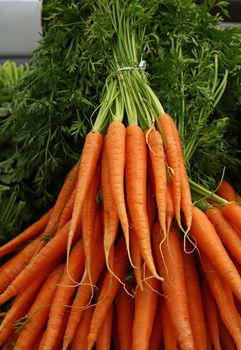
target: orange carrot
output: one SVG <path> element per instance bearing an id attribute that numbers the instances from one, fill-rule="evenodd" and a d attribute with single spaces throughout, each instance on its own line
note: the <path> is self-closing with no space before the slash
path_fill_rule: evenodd
<path id="1" fill-rule="evenodd" d="M 236 350 L 237 348 L 233 340 L 233 339 L 230 334 L 226 327 L 222 321 L 220 317 L 219 316 L 219 321 L 220 337 L 222 346 L 222 350 Z"/>
<path id="2" fill-rule="evenodd" d="M 160 301 L 160 295 L 158 298 L 158 303 L 156 309 L 155 318 L 154 318 L 152 331 L 149 344 L 149 350 L 159 350 L 160 348 L 163 335 L 162 332 L 161 316 Z"/>
<path id="3" fill-rule="evenodd" d="M 67 266 L 65 268 L 63 276 L 60 281 L 59 286 L 58 286 L 50 309 L 48 322 L 47 325 L 45 344 L 44 345 L 44 349 L 51 349 L 56 342 L 62 321 L 66 308 L 69 303 L 72 296 L 75 291 L 75 284 L 73 281 L 79 281 L 84 269 L 85 257 L 84 252 L 83 241 L 79 240 L 75 245 L 72 250 L 70 255 L 69 266 L 69 274 L 68 275 Z M 73 280 L 68 276 L 71 275 Z"/>
<path id="4" fill-rule="evenodd" d="M 130 244 L 132 260 L 135 267 L 133 270 L 133 271 L 136 281 L 137 284 L 140 289 L 143 290 L 142 276 L 142 272 L 143 260 L 140 248 L 139 240 L 138 239 L 135 231 L 133 227 L 130 227 Z"/>
<path id="5" fill-rule="evenodd" d="M 96 350 L 104 350 L 111 349 L 111 342 L 112 330 L 113 310 L 113 304 L 111 304 L 108 310 L 104 320 L 97 336 L 96 343 Z"/>
<path id="6" fill-rule="evenodd" d="M 166 191 L 167 196 L 166 203 L 167 201 L 166 216 L 166 220 L 167 236 L 169 232 L 169 231 L 175 215 L 174 205 L 173 200 L 173 193 L 172 188 L 170 184 L 170 182 L 167 186 L 167 193 Z"/>
<path id="7" fill-rule="evenodd" d="M 71 350 L 74 350 L 87 349 L 87 339 L 89 332 L 90 324 L 92 317 L 94 309 L 94 307 L 90 307 L 84 311 L 83 316 L 77 328 L 72 341 L 71 344 Z"/>
<path id="8" fill-rule="evenodd" d="M 219 237 L 212 224 L 209 220 L 205 213 L 195 206 L 193 209 L 193 215 L 192 226 L 190 232 L 192 236 L 196 239 L 198 249 L 206 255 L 213 264 L 215 268 L 221 274 L 222 278 L 232 290 L 241 301 L 241 282 L 239 274 L 236 268 L 230 258 Z"/>
<path id="9" fill-rule="evenodd" d="M 132 350 L 148 350 L 154 320 L 157 306 L 158 296 L 158 292 L 160 285 L 160 281 L 155 278 L 151 277 L 151 272 L 147 269 L 145 277 L 146 279 L 143 284 L 143 291 L 138 288 L 135 294 L 134 318 L 132 330 Z"/>
<path id="10" fill-rule="evenodd" d="M 241 231 L 241 206 L 236 204 L 233 202 L 229 202 L 229 203 L 221 208 L 221 209 L 223 213 L 232 225 L 239 230 L 240 233 Z"/>
<path id="11" fill-rule="evenodd" d="M 57 285 L 60 281 L 61 275 L 64 269 L 64 264 L 60 264 L 52 271 L 44 283 L 41 289 L 35 299 L 31 307 L 28 312 L 28 320 L 26 324 L 19 334 L 16 343 L 14 347 L 15 350 L 32 350 L 34 344 L 42 330 L 48 318 L 50 308 L 54 295 Z"/>
<path id="12" fill-rule="evenodd" d="M 28 285 L 37 275 L 43 271 L 50 265 L 57 262 L 64 255 L 66 251 L 66 245 L 68 237 L 69 227 L 69 221 L 45 246 L 32 260 L 7 288 L 0 296 L 0 304 L 4 303 L 12 297 L 16 295 Z M 77 240 L 77 234 L 74 239 Z"/>
<path id="13" fill-rule="evenodd" d="M 50 209 L 47 213 L 42 216 L 39 220 L 35 222 L 27 228 L 21 233 L 11 240 L 4 245 L 0 247 L 0 257 L 2 257 L 12 252 L 18 248 L 21 244 L 33 239 L 35 239 L 45 228 L 48 222 L 52 209 Z"/>
<path id="14" fill-rule="evenodd" d="M 10 259 L 3 265 L 2 266 L 0 270 L 0 282 L 1 280 L 0 289 L 0 293 L 2 293 L 7 287 L 27 265 L 28 264 L 38 248 L 41 237 L 37 237 L 37 238 L 26 246 L 26 247 L 21 250 L 14 256 Z"/>
<path id="15" fill-rule="evenodd" d="M 161 301 L 160 305 L 161 325 L 163 334 L 164 344 L 164 349 L 167 350 L 176 350 L 177 348 L 177 337 L 175 329 L 171 321 L 170 316 L 165 298 L 162 298 Z"/>
<path id="16" fill-rule="evenodd" d="M 99 296 L 94 311 L 90 326 L 90 331 L 88 337 L 88 345 L 87 349 L 90 350 L 94 344 L 96 340 L 99 330 L 109 307 L 112 303 L 118 291 L 120 284 L 120 280 L 123 280 L 129 266 L 129 262 L 126 249 L 125 242 L 122 235 L 121 236 L 116 248 L 114 264 L 114 272 L 118 277 L 118 279 L 116 278 L 108 271 L 104 277 Z"/>
<path id="17" fill-rule="evenodd" d="M 236 193 L 234 189 L 230 183 L 226 180 L 222 180 L 217 186 L 217 192 L 216 190 L 217 195 L 229 201 L 236 201 Z"/>
<path id="18" fill-rule="evenodd" d="M 82 207 L 86 196 L 90 188 L 91 183 L 102 151 L 103 141 L 102 135 L 98 132 L 90 131 L 87 135 L 85 139 L 84 146 L 82 152 L 78 173 L 77 183 L 76 188 L 76 193 L 73 210 L 72 218 L 70 222 L 70 226 L 69 230 L 67 246 L 67 268 L 71 247 L 73 241 L 74 235 L 78 227 L 80 220 Z"/>
<path id="19" fill-rule="evenodd" d="M 218 316 L 218 312 L 216 304 L 212 294 L 207 284 L 203 284 L 202 287 L 202 297 L 204 306 L 205 314 L 205 318 L 208 332 L 211 339 L 212 344 L 215 350 L 221 350 L 220 338 L 219 333 Z"/>
<path id="20" fill-rule="evenodd" d="M 161 135 L 158 131 L 153 128 L 148 130 L 146 135 L 147 141 L 149 148 L 149 153 L 151 160 L 152 166 L 155 182 L 155 190 L 156 200 L 158 211 L 160 225 L 165 237 L 166 237 L 166 213 L 167 205 L 166 200 L 167 184 L 166 161 L 164 149 L 163 142 Z"/>
<path id="21" fill-rule="evenodd" d="M 110 171 L 108 161 L 106 146 L 106 139 L 104 139 L 104 145 L 102 154 L 101 171 L 101 176 L 102 198 L 103 203 L 104 229 L 104 249 L 107 268 L 111 271 L 113 269 L 114 253 L 114 242 L 117 234 L 119 219 L 117 210 L 112 193 L 110 183 Z"/>
<path id="22" fill-rule="evenodd" d="M 134 313 L 134 298 L 129 295 L 123 288 L 120 288 L 116 299 L 116 311 L 117 329 L 116 331 L 117 335 L 119 350 L 131 350 L 132 348 L 132 334 L 131 330 L 133 325 Z"/>
<path id="23" fill-rule="evenodd" d="M 58 220 L 56 231 L 60 230 L 71 218 L 72 216 L 73 207 L 76 194 L 76 183 L 75 185 L 70 196 L 61 213 Z"/>
<path id="24" fill-rule="evenodd" d="M 14 323 L 25 315 L 32 303 L 35 297 L 37 292 L 47 275 L 49 271 L 45 270 L 40 274 L 36 276 L 34 280 L 31 281 L 31 284 L 28 284 L 22 292 L 18 294 L 16 298 L 15 298 L 11 307 L 4 318 L 0 326 L 0 346 L 4 344 L 8 339 L 14 330 Z"/>
<path id="25" fill-rule="evenodd" d="M 164 276 L 164 280 L 162 283 L 163 291 L 166 297 L 167 308 L 170 316 L 171 322 L 175 330 L 179 344 L 182 350 L 187 349 L 189 350 L 194 349 L 194 344 L 190 320 L 188 301 L 185 278 L 184 266 L 181 243 L 177 232 L 174 226 L 171 227 L 169 234 L 169 241 L 165 240 L 161 247 L 162 254 L 160 253 L 159 246 L 162 239 L 160 236 L 160 227 L 156 222 L 153 229 L 153 239 L 156 256 L 160 274 Z"/>
<path id="26" fill-rule="evenodd" d="M 209 285 L 211 291 L 217 304 L 221 317 L 225 325 L 232 336 L 236 345 L 238 349 L 241 349 L 241 326 L 240 317 L 236 308 L 233 297 L 232 292 L 228 285 L 224 282 L 223 275 L 220 277 L 215 269 L 214 265 L 211 264 L 207 257 L 203 254 L 201 257 L 201 261 L 203 268 L 204 273 Z"/>
<path id="27" fill-rule="evenodd" d="M 181 208 L 181 189 L 182 185 L 180 167 L 180 155 L 178 151 L 174 133 L 173 130 L 173 122 L 171 117 L 166 113 L 164 113 L 158 118 L 164 138 L 165 146 L 165 151 L 168 165 L 171 169 L 171 173 L 173 193 L 175 213 L 175 216 L 179 227 L 182 227 L 181 222 L 180 212 Z"/>
<path id="28" fill-rule="evenodd" d="M 156 205 L 155 198 L 150 182 L 147 178 L 146 195 L 147 204 L 146 205 L 147 209 L 147 213 L 150 230 L 152 230 L 152 228 L 156 218 Z"/>
<path id="29" fill-rule="evenodd" d="M 129 237 L 129 225 L 125 201 L 124 184 L 125 153 L 125 149 L 126 129 L 123 123 L 117 120 L 113 120 L 110 124 L 107 131 L 106 140 L 106 148 L 109 166 L 110 180 L 110 184 L 115 205 L 117 209 L 118 214 L 122 228 L 125 238 L 128 255 L 131 262 L 130 248 Z"/>
<path id="30" fill-rule="evenodd" d="M 184 263 L 186 284 L 188 300 L 189 308 L 190 321 L 195 345 L 195 349 L 203 350 L 207 350 L 207 333 L 204 314 L 202 299 L 200 285 L 196 265 L 195 266 L 194 254 L 188 253 L 183 252 L 183 259 Z"/>
<path id="31" fill-rule="evenodd" d="M 185 164 L 181 141 L 180 138 L 177 127 L 172 118 L 171 118 L 175 140 L 180 161 L 181 183 L 181 206 L 185 219 L 185 221 L 187 228 L 186 232 L 189 232 L 191 226 L 192 218 L 192 201 L 190 188 L 186 169 Z"/>
<path id="32" fill-rule="evenodd" d="M 90 284 L 89 276 L 85 276 L 78 288 L 70 310 L 70 314 L 67 326 L 65 331 L 64 338 L 63 350 L 67 349 L 73 338 L 77 327 L 81 320 L 83 314 L 86 307 L 90 301 L 90 299 L 92 292 L 92 287 Z M 104 256 L 103 243 L 101 239 L 101 233 L 95 235 L 100 238 L 98 239 L 95 238 L 95 245 L 93 253 L 94 258 L 91 262 L 90 271 L 92 278 L 92 283 L 95 284 L 104 268 L 104 264 L 105 260 Z M 100 225 L 97 225 L 97 228 L 100 228 Z"/>
<path id="33" fill-rule="evenodd" d="M 237 231 L 235 229 L 226 218 L 222 212 L 219 208 L 212 207 L 205 212 L 207 216 L 213 225 L 222 242 L 239 263 L 241 264 L 241 238 Z"/>
<path id="34" fill-rule="evenodd" d="M 130 213 L 131 224 L 133 225 L 139 244 L 141 253 L 144 261 L 155 278 L 159 278 L 155 266 L 152 255 L 151 246 L 151 237 L 147 213 L 146 199 L 147 165 L 147 151 L 145 135 L 142 129 L 136 125 L 131 125 L 126 128 L 126 171 L 125 175 L 126 183 L 126 198 L 127 196 L 128 209 Z"/>
<path id="35" fill-rule="evenodd" d="M 93 244 L 95 244 L 93 235 L 96 215 L 98 209 L 97 200 L 97 196 L 100 186 L 100 177 L 98 172 L 96 168 L 93 178 L 92 183 L 83 205 L 82 218 L 82 236 L 84 248 L 85 258 L 85 269 L 84 276 L 86 273 L 89 277 L 90 283 L 92 283 L 92 278 L 90 274 L 90 267 L 92 258 Z"/>

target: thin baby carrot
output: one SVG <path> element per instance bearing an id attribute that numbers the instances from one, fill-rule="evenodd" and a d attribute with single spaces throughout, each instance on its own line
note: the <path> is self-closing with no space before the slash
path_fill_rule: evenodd
<path id="1" fill-rule="evenodd" d="M 69 227 L 70 223 L 68 222 L 43 248 L 31 261 L 25 268 L 12 282 L 0 296 L 0 304 L 4 303 L 11 298 L 16 295 L 28 285 L 37 275 L 43 271 L 50 265 L 58 261 L 65 254 L 66 250 L 66 245 L 68 237 Z M 75 235 L 75 240 L 77 239 L 78 235 Z"/>
<path id="2" fill-rule="evenodd" d="M 238 272 L 235 266 L 229 256 L 212 224 L 205 213 L 197 207 L 193 207 L 193 215 L 192 224 L 191 228 L 190 233 L 196 240 L 197 244 L 197 248 L 207 256 L 212 263 L 215 268 L 221 274 L 222 278 L 230 287 L 236 296 L 241 300 L 241 280 Z"/>
<path id="3" fill-rule="evenodd" d="M 159 293 L 160 281 L 153 277 L 151 272 L 150 272 L 147 267 L 145 276 L 146 280 L 144 280 L 143 285 L 143 290 L 137 289 L 135 294 L 134 317 L 133 325 L 132 330 L 132 350 L 148 350 L 154 320 L 156 311 Z"/>
<path id="4" fill-rule="evenodd" d="M 155 186 L 156 204 L 157 202 L 159 220 L 162 231 L 166 238 L 166 215 L 167 203 L 166 201 L 167 183 L 166 160 L 163 143 L 162 136 L 153 126 L 146 134 L 147 143 L 149 147 L 149 151 L 155 183 Z"/>
<path id="5" fill-rule="evenodd" d="M 126 166 L 125 171 L 126 193 L 128 208 L 130 215 L 130 220 L 135 230 L 136 235 L 138 239 L 140 250 L 144 261 L 155 278 L 159 278 L 155 266 L 153 259 L 151 247 L 151 236 L 147 213 L 146 187 L 147 183 L 147 149 L 145 137 L 145 134 L 139 126 L 135 125 L 129 125 L 126 129 Z"/>
<path id="6" fill-rule="evenodd" d="M 57 340 L 62 321 L 66 308 L 69 303 L 71 298 L 74 294 L 76 285 L 73 281 L 78 282 L 80 279 L 84 269 L 85 257 L 84 252 L 83 241 L 81 238 L 75 245 L 71 251 L 70 255 L 69 266 L 69 271 L 67 271 L 67 264 L 62 277 L 56 290 L 51 306 L 47 325 L 45 343 L 43 349 L 47 350 L 52 348 Z M 69 273 L 73 279 L 69 278 Z"/>
<path id="7" fill-rule="evenodd" d="M 125 151 L 126 129 L 123 123 L 118 120 L 113 120 L 109 125 L 107 132 L 106 139 L 106 148 L 109 166 L 110 178 L 110 184 L 115 205 L 117 209 L 118 214 L 122 228 L 125 238 L 127 250 L 130 262 L 131 262 L 130 248 L 129 237 L 129 223 L 127 215 L 127 211 L 125 202 L 124 183 L 125 155 L 126 157 Z"/>
<path id="8" fill-rule="evenodd" d="M 134 298 L 123 289 L 125 288 L 120 288 L 117 295 L 116 300 L 116 317 L 117 327 L 116 331 L 117 335 L 119 350 L 132 350 L 132 334 L 131 330 L 133 325 L 134 313 Z"/>
<path id="9" fill-rule="evenodd" d="M 181 243 L 177 232 L 174 225 L 170 229 L 168 242 L 166 239 L 161 246 L 161 253 L 159 246 L 162 239 L 160 236 L 160 227 L 158 223 L 155 223 L 153 229 L 153 242 L 160 274 L 162 274 L 164 278 L 162 284 L 163 290 L 166 300 L 167 306 L 171 321 L 175 330 L 179 344 L 182 350 L 189 350 L 194 349 L 194 343 L 190 320 L 188 301 L 186 286 L 184 266 Z"/>
<path id="10" fill-rule="evenodd" d="M 89 331 L 91 319 L 93 314 L 94 308 L 93 306 L 92 306 L 85 310 L 84 310 L 82 319 L 81 319 L 79 324 L 76 330 L 73 338 L 71 342 L 71 350 L 74 350 L 87 349 L 87 339 Z"/>
<path id="11" fill-rule="evenodd" d="M 2 246 L 0 248 L 0 257 L 2 257 L 12 252 L 18 248 L 21 244 L 33 239 L 35 239 L 45 228 L 49 220 L 49 219 L 52 209 L 49 210 L 49 211 L 42 216 L 39 220 L 35 222 L 27 228 L 21 233 L 19 234 L 14 238 Z"/>
<path id="12" fill-rule="evenodd" d="M 96 350 L 104 350 L 111 349 L 112 331 L 113 310 L 114 309 L 113 304 L 113 303 L 112 303 L 109 308 L 106 315 L 101 327 L 97 336 L 96 343 Z"/>
<path id="13" fill-rule="evenodd" d="M 211 208 L 206 210 L 205 212 L 207 216 L 213 225 L 222 242 L 226 247 L 228 249 L 232 256 L 234 256 L 237 261 L 241 264 L 241 238 L 239 234 L 226 218 L 222 212 L 220 208 L 214 207 Z"/>
<path id="14" fill-rule="evenodd" d="M 137 284 L 140 289 L 143 290 L 142 275 L 143 260 L 140 248 L 139 240 L 138 240 L 134 227 L 130 227 L 130 245 L 132 260 L 135 267 L 133 270 L 133 271 L 136 281 Z"/>
<path id="15" fill-rule="evenodd" d="M 222 350 L 237 350 L 237 348 L 234 341 L 226 327 L 220 317 L 219 316 L 219 321 L 220 337 L 222 346 Z"/>
<path id="16" fill-rule="evenodd" d="M 175 329 L 171 321 L 165 298 L 161 298 L 160 309 L 161 321 L 161 325 L 163 334 L 164 344 L 164 349 L 167 350 L 177 350 L 177 337 Z"/>
<path id="17" fill-rule="evenodd" d="M 98 332 L 105 317 L 107 311 L 109 307 L 112 303 L 118 291 L 120 284 L 120 280 L 123 280 L 129 266 L 129 262 L 124 239 L 122 235 L 118 242 L 115 254 L 114 267 L 114 272 L 118 277 L 118 279 L 113 276 L 109 271 L 105 274 L 98 299 L 94 311 L 90 326 L 90 331 L 88 337 L 88 343 L 87 350 L 90 350 L 94 344 L 96 340 Z"/>
<path id="18" fill-rule="evenodd" d="M 232 336 L 236 345 L 238 349 L 241 349 L 241 327 L 240 316 L 236 308 L 234 301 L 232 292 L 228 284 L 224 283 L 223 275 L 219 275 L 213 264 L 211 264 L 207 257 L 202 253 L 201 261 L 203 268 L 204 273 L 211 291 L 217 304 L 221 317 L 225 325 Z"/>
<path id="19" fill-rule="evenodd" d="M 205 317 L 208 333 L 212 343 L 214 350 L 222 350 L 221 348 L 219 331 L 218 318 L 218 312 L 216 304 L 212 294 L 207 284 L 204 282 L 201 289 L 202 293 L 202 297 L 204 306 L 205 313 Z"/>
<path id="20" fill-rule="evenodd" d="M 229 201 L 236 201 L 236 193 L 234 189 L 230 183 L 226 180 L 222 180 L 217 186 L 217 192 L 216 190 L 217 195 Z"/>
<path id="21" fill-rule="evenodd" d="M 159 350 L 161 346 L 161 343 L 163 335 L 162 327 L 161 314 L 161 309 L 160 302 L 161 296 L 159 296 L 158 299 L 158 303 L 156 309 L 155 317 L 153 323 L 152 332 L 150 338 L 149 346 L 149 350 Z"/>
<path id="22" fill-rule="evenodd" d="M 232 225 L 239 230 L 240 233 L 241 231 L 241 206 L 237 204 L 234 202 L 230 202 L 226 204 L 228 205 L 224 205 L 221 209 L 223 213 Z"/>
<path id="23" fill-rule="evenodd" d="M 60 264 L 53 270 L 47 278 L 35 299 L 27 314 L 28 318 L 26 324 L 19 334 L 16 342 L 14 348 L 16 350 L 32 350 L 33 346 L 39 335 L 43 329 L 46 322 L 48 318 L 49 313 L 51 304 L 54 296 L 55 291 L 60 280 L 62 272 L 64 271 L 64 264 Z"/>

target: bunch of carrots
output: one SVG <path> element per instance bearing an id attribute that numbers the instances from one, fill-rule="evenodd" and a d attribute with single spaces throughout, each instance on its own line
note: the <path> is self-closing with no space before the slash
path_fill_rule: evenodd
<path id="1" fill-rule="evenodd" d="M 79 161 L 68 174 L 53 207 L 37 221 L 16 237 L 0 248 L 0 257 L 11 255 L 0 269 L 0 305 L 7 305 L 9 310 L 1 314 L 0 345 L 4 349 L 26 350 L 83 349 L 149 350 L 172 349 L 191 350 L 228 349 L 241 349 L 241 323 L 240 319 L 241 303 L 241 212 L 240 201 L 230 184 L 225 181 L 220 182 L 215 195 L 188 178 L 181 142 L 177 128 L 171 116 L 166 113 L 148 83 L 147 76 L 141 67 L 128 67 L 128 61 L 135 62 L 137 33 L 130 25 L 130 19 L 125 19 L 125 8 L 118 16 L 119 7 L 113 9 L 113 20 L 118 30 L 118 39 L 113 51 L 115 72 L 107 79 L 98 115 L 91 131 L 87 134 Z"/>

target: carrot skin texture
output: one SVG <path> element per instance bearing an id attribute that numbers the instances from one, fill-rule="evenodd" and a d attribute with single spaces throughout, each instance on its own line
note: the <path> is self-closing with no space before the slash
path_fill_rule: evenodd
<path id="1" fill-rule="evenodd" d="M 89 331 L 91 321 L 94 309 L 94 307 L 90 307 L 84 311 L 83 316 L 76 330 L 73 338 L 71 344 L 71 350 L 74 350 L 87 349 L 87 339 Z"/>
<path id="2" fill-rule="evenodd" d="M 161 308 L 160 303 L 161 305 L 160 298 L 162 297 L 158 296 L 158 305 L 157 303 L 155 318 L 154 318 L 152 331 L 149 344 L 149 350 L 159 350 L 160 348 L 163 335 L 162 329 L 161 312 Z"/>
<path id="3" fill-rule="evenodd" d="M 177 345 L 178 345 L 176 333 L 170 318 L 165 299 L 161 299 L 160 308 L 161 322 L 162 332 L 163 330 L 164 348 L 166 350 L 174 350 L 178 349 Z"/>
<path id="4" fill-rule="evenodd" d="M 198 207 L 193 207 L 193 215 L 192 226 L 190 231 L 191 235 L 195 237 L 197 244 L 198 249 L 205 254 L 208 258 L 213 264 L 215 269 L 221 274 L 222 278 L 230 287 L 236 296 L 241 300 L 241 280 L 238 272 L 235 266 L 231 260 L 219 237 L 212 224 L 204 212 L 202 212 Z"/>
<path id="5" fill-rule="evenodd" d="M 72 304 L 72 309 L 71 307 L 70 314 L 64 336 L 63 349 L 67 349 L 68 346 L 71 342 L 74 336 L 76 328 L 81 321 L 82 316 L 85 310 L 87 310 L 86 307 L 90 300 L 89 300 L 91 295 L 92 289 L 90 285 L 90 281 L 88 276 L 86 275 L 79 286 Z M 93 254 L 96 258 L 92 260 L 90 268 L 92 279 L 92 283 L 95 285 L 101 273 L 104 270 L 105 262 L 103 244 L 102 240 L 100 240 L 101 236 L 101 230 L 100 234 L 97 233 L 97 237 L 99 236 L 99 240 L 95 239 L 96 244 L 95 245 Z M 100 225 L 97 226 L 100 227 Z"/>
<path id="6" fill-rule="evenodd" d="M 138 288 L 135 295 L 134 318 L 132 330 L 132 350 L 148 350 L 154 320 L 157 306 L 158 298 L 158 292 L 160 285 L 160 281 L 155 278 L 151 278 L 151 273 L 147 268 L 146 277 L 149 279 L 143 283 L 143 291 Z"/>
<path id="7" fill-rule="evenodd" d="M 33 346 L 44 326 L 47 320 L 49 314 L 50 308 L 51 303 L 53 299 L 55 291 L 57 287 L 57 283 L 60 281 L 61 275 L 64 269 L 64 264 L 60 264 L 52 271 L 44 283 L 28 312 L 28 316 L 31 317 L 29 321 L 21 331 L 18 336 L 14 349 L 19 350 L 32 350 Z"/>
<path id="8" fill-rule="evenodd" d="M 221 319 L 219 317 L 219 319 L 220 337 L 222 346 L 222 350 L 236 350 L 237 348 L 233 340 L 233 339 L 225 326 Z"/>
<path id="9" fill-rule="evenodd" d="M 181 243 L 175 228 L 176 227 L 172 226 L 169 233 L 169 239 L 164 242 L 161 247 L 162 256 L 160 252 L 159 247 L 161 241 L 160 232 L 160 226 L 155 222 L 153 230 L 153 240 L 156 257 L 160 273 L 164 276 L 164 280 L 162 283 L 163 291 L 166 297 L 166 303 L 170 318 L 176 333 L 179 345 L 182 350 L 187 350 L 194 349 L 194 343 L 190 321 L 188 301 L 183 260 Z M 164 258 L 165 262 L 162 262 Z"/>
<path id="10" fill-rule="evenodd" d="M 241 264 L 241 238 L 239 234 L 226 218 L 220 209 L 214 207 L 209 209 L 205 212 L 207 216 L 212 223 L 215 229 L 223 243 L 229 251 L 234 258 Z"/>
<path id="11" fill-rule="evenodd" d="M 105 318 L 99 331 L 96 341 L 96 350 L 104 350 L 111 349 L 112 328 L 113 312 L 113 304 L 111 304 L 108 310 Z"/>
<path id="12" fill-rule="evenodd" d="M 113 301 L 118 291 L 121 282 L 108 271 L 104 277 L 99 296 L 94 311 L 90 326 L 90 331 L 88 337 L 88 345 L 87 349 L 90 350 L 94 344 L 96 340 L 98 333 L 104 318 L 109 307 Z M 115 254 L 114 267 L 114 272 L 122 281 L 129 266 L 129 262 L 126 249 L 125 241 L 122 235 L 118 242 Z"/>
<path id="13" fill-rule="evenodd" d="M 2 257 L 12 252 L 17 249 L 20 245 L 21 244 L 29 240 L 35 239 L 45 228 L 49 220 L 49 219 L 52 209 L 49 210 L 49 211 L 42 216 L 39 220 L 35 222 L 27 228 L 21 233 L 10 241 L 0 247 L 0 257 Z"/>
<path id="14" fill-rule="evenodd" d="M 241 233 L 241 209 L 240 205 L 235 204 L 235 202 L 229 202 L 228 204 L 222 207 L 222 209 L 221 209 L 223 213 L 232 225 L 238 229 Z"/>
<path id="15" fill-rule="evenodd" d="M 69 303 L 72 296 L 75 291 L 75 282 L 73 282 L 71 278 L 75 281 L 79 281 L 84 269 L 84 252 L 83 241 L 81 238 L 75 245 L 72 250 L 70 255 L 69 266 L 69 271 L 67 271 L 67 265 L 66 265 L 63 276 L 60 281 L 53 299 L 49 314 L 49 317 L 47 325 L 45 343 L 43 349 L 46 350 L 51 349 L 57 341 L 59 331 L 61 327 L 62 322 L 66 308 Z"/>
<path id="16" fill-rule="evenodd" d="M 25 268 L 15 279 L 0 296 L 0 304 L 4 303 L 12 297 L 19 293 L 24 287 L 30 283 L 36 274 L 40 273 L 46 269 L 50 265 L 59 260 L 64 254 L 66 250 L 66 246 L 68 237 L 69 227 L 69 221 L 45 246 Z M 77 234 L 75 238 L 77 240 Z"/>
<path id="17" fill-rule="evenodd" d="M 165 155 L 163 143 L 161 134 L 153 128 L 147 132 L 147 139 L 149 155 L 151 160 L 153 174 L 154 176 L 155 189 L 156 201 L 158 209 L 158 213 L 160 225 L 165 237 L 166 235 L 166 217 L 167 203 L 166 201 L 167 183 L 166 160 Z"/>
<path id="18" fill-rule="evenodd" d="M 144 261 L 154 276 L 158 277 L 152 255 L 151 244 L 151 236 L 147 212 L 147 198 L 146 194 L 147 176 L 147 149 L 145 135 L 141 128 L 136 125 L 131 125 L 126 128 L 126 166 L 125 171 L 126 189 L 126 193 L 128 208 L 130 215 L 131 224 L 133 225 L 139 244 L 141 253 Z"/>
<path id="19" fill-rule="evenodd" d="M 130 330 L 132 329 L 134 316 L 134 299 L 122 288 L 120 288 L 116 299 L 116 313 L 117 327 L 116 331 L 117 335 L 119 350 L 131 350 L 132 348 L 132 333 Z"/>
<path id="20" fill-rule="evenodd" d="M 97 166 L 102 150 L 103 144 L 103 139 L 102 135 L 98 132 L 90 131 L 86 136 L 80 162 L 77 179 L 76 190 L 76 194 L 73 209 L 72 218 L 70 222 L 70 226 L 69 230 L 67 246 L 67 266 L 68 264 L 68 259 L 74 235 L 78 227 L 79 221 L 80 220 L 82 207 L 86 196 L 89 190 L 95 170 Z"/>
<path id="21" fill-rule="evenodd" d="M 232 292 L 228 285 L 220 278 L 224 276 L 219 276 L 217 272 L 206 256 L 202 254 L 201 260 L 202 266 L 209 285 L 211 291 L 217 304 L 219 312 L 224 323 L 230 333 L 231 334 L 238 349 L 241 349 L 241 327 L 240 316 L 236 308 L 234 301 Z"/>
<path id="22" fill-rule="evenodd" d="M 31 284 L 29 284 L 27 288 L 17 295 L 11 307 L 5 317 L 0 326 L 0 346 L 4 344 L 13 331 L 13 326 L 15 321 L 24 316 L 24 315 L 28 310 L 32 303 L 38 290 L 46 277 L 49 271 L 47 270 L 39 275 L 33 280 Z"/>
<path id="23" fill-rule="evenodd" d="M 230 183 L 226 180 L 222 180 L 217 186 L 217 192 L 216 190 L 217 195 L 229 201 L 236 201 L 236 193 L 234 189 Z"/>
<path id="24" fill-rule="evenodd" d="M 114 202 L 117 210 L 123 232 L 125 237 L 126 245 L 130 261 L 131 261 L 130 251 L 129 232 L 129 224 L 125 200 L 124 185 L 125 156 L 126 129 L 123 123 L 117 120 L 113 120 L 109 125 L 107 132 L 106 139 L 106 148 L 109 166 L 110 180 L 110 184 Z"/>
<path id="25" fill-rule="evenodd" d="M 201 291 L 198 274 L 196 268 L 194 257 L 193 253 L 187 253 L 183 252 L 183 257 L 185 272 L 186 284 L 189 308 L 190 321 L 195 345 L 195 349 L 203 350 L 207 350 L 207 333 L 204 314 Z"/>

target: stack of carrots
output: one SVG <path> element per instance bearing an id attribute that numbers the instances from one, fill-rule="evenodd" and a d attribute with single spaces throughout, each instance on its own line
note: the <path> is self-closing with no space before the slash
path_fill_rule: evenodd
<path id="1" fill-rule="evenodd" d="M 179 133 L 171 116 L 166 113 L 152 90 L 142 69 L 123 69 L 115 62 L 117 69 L 107 80 L 100 109 L 92 130 L 87 134 L 79 161 L 67 176 L 53 208 L 18 236 L 0 248 L 0 257 L 10 255 L 8 261 L 0 267 L 0 305 L 7 305 L 9 310 L 1 314 L 0 345 L 4 349 L 26 350 L 91 349 L 142 350 L 179 349 L 183 350 L 228 349 L 241 349 L 241 209 L 238 198 L 231 185 L 224 181 L 218 187 L 217 194 L 213 194 L 188 179 Z M 134 52 L 135 34 L 133 30 L 129 35 L 132 47 L 125 50 L 117 45 L 114 49 L 113 57 L 127 67 L 126 52 Z M 116 20 L 121 28 L 128 28 L 123 11 Z"/>

